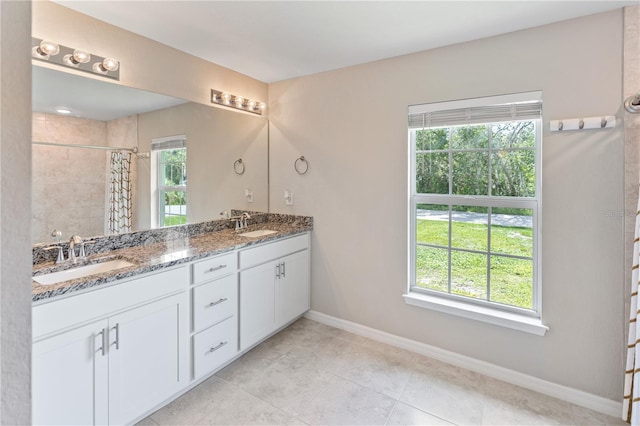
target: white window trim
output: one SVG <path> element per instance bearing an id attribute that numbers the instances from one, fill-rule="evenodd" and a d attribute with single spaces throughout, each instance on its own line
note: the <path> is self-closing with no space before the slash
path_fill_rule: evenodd
<path id="1" fill-rule="evenodd" d="M 402 296 L 407 304 L 496 325 L 541 336 L 545 335 L 549 328 L 542 323 L 542 308 L 541 255 L 540 251 L 542 235 L 541 222 L 542 176 L 541 172 L 542 148 L 542 118 L 534 120 L 536 124 L 536 208 L 533 214 L 533 221 L 535 234 L 533 251 L 534 273 L 533 303 L 534 312 L 518 313 L 517 308 L 512 310 L 496 308 L 484 303 L 480 304 L 458 300 L 445 292 L 441 295 L 427 291 L 423 292 L 411 291 L 416 278 L 415 264 L 416 260 L 416 220 L 415 143 L 410 142 L 409 157 L 408 196 L 409 202 L 408 251 L 409 255 L 407 292 Z M 434 111 L 456 108 L 489 105 L 499 99 L 501 103 L 529 100 L 542 101 L 542 91 L 517 94 L 411 106 L 410 113 Z M 483 197 L 469 196 L 458 196 L 462 204 L 480 204 Z M 434 194 L 427 197 L 430 203 L 437 203 L 439 196 Z M 446 204 L 451 202 L 450 195 L 445 194 L 442 201 Z"/>
<path id="2" fill-rule="evenodd" d="M 172 142 L 181 142 L 185 144 L 187 140 L 187 136 L 183 134 L 181 135 L 169 136 L 165 137 L 153 138 L 151 142 L 151 153 L 150 158 L 151 166 L 150 181 L 151 189 L 150 194 L 151 198 L 150 203 L 152 207 L 150 210 L 150 223 L 152 228 L 163 228 L 160 224 L 161 215 L 160 210 L 160 194 L 161 190 L 169 191 L 173 190 L 178 191 L 184 191 L 186 196 L 187 190 L 187 185 L 181 186 L 161 186 L 158 184 L 160 180 L 159 159 L 159 152 L 165 149 L 171 149 L 169 145 L 164 149 L 163 144 L 169 144 Z"/>
<path id="3" fill-rule="evenodd" d="M 531 317 L 487 307 L 422 293 L 413 292 L 409 291 L 408 293 L 403 295 L 405 302 L 410 305 L 433 310 L 465 318 L 471 319 L 529 333 L 543 337 L 549 328 L 543 324 L 540 318 Z"/>

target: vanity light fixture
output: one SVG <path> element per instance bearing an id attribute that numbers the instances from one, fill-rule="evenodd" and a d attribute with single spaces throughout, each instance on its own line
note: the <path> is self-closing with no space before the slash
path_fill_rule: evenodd
<path id="1" fill-rule="evenodd" d="M 116 59 L 94 55 L 87 51 L 82 49 L 76 49 L 58 44 L 52 41 L 32 37 L 32 58 L 46 62 L 114 79 L 119 81 L 119 63 Z"/>
<path id="2" fill-rule="evenodd" d="M 211 92 L 211 102 L 233 108 L 259 115 L 262 115 L 266 107 L 266 103 L 260 102 L 243 97 L 233 95 L 227 92 L 223 92 L 212 89 Z"/>

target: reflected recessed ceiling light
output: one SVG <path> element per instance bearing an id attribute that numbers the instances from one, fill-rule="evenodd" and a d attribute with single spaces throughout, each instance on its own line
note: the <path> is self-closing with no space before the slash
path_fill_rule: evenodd
<path id="1" fill-rule="evenodd" d="M 60 114 L 70 114 L 71 112 L 71 110 L 64 108 L 56 108 L 56 112 Z"/>

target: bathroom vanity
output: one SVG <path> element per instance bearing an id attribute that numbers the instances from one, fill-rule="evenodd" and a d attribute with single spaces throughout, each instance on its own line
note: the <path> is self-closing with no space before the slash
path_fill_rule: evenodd
<path id="1" fill-rule="evenodd" d="M 277 232 L 257 237 L 245 237 L 230 229 L 193 235 L 185 239 L 170 239 L 161 243 L 123 248 L 107 255 L 128 259 L 134 266 L 103 273 L 45 287 L 34 282 L 33 331 L 33 424 L 131 424 L 171 401 L 309 310 L 309 244 L 311 226 L 267 222 L 260 226 Z"/>

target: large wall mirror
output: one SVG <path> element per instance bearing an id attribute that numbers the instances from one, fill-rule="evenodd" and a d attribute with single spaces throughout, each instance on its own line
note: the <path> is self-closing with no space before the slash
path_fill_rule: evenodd
<path id="1" fill-rule="evenodd" d="M 33 200 L 32 243 L 53 243 L 52 231 L 60 230 L 64 241 L 74 234 L 87 237 L 149 229 L 163 225 L 200 222 L 220 218 L 220 213 L 232 209 L 268 211 L 268 123 L 265 118 L 190 102 L 126 87 L 109 82 L 33 65 L 33 146 L 32 188 Z"/>

